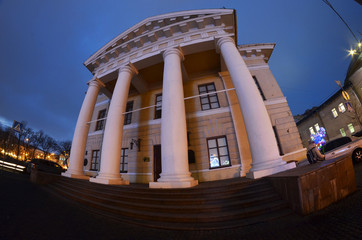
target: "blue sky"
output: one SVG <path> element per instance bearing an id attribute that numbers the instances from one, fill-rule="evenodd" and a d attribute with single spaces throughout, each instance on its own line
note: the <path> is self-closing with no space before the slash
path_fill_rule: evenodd
<path id="1" fill-rule="evenodd" d="M 165 0 L 120 1 L 102 0 L 0 0 L 0 122 L 10 125 L 14 120 L 27 122 L 29 127 L 38 130 L 42 129 L 48 134 L 58 140 L 71 140 L 78 115 L 87 87 L 86 83 L 93 76 L 83 65 L 84 61 L 109 41 L 127 29 L 148 17 L 171 12 L 188 10 L 226 7 L 237 10 L 238 44 L 263 43 L 277 43 L 269 63 L 275 77 L 288 101 L 293 115 L 303 113 L 306 109 L 320 104 L 339 89 L 334 80 L 344 80 L 350 59 L 347 52 L 356 42 L 346 27 L 334 12 L 321 0 L 290 1 L 284 0 L 239 0 L 231 1 L 209 0 L 204 1 L 188 0 L 181 1 Z M 343 17 L 358 37 L 362 39 L 362 6 L 352 0 L 329 0 Z"/>

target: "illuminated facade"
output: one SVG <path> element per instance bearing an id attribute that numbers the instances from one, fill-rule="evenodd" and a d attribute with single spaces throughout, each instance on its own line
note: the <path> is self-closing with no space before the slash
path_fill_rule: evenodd
<path id="1" fill-rule="evenodd" d="M 236 15 L 234 10 L 222 9 L 177 12 L 148 18 L 132 27 L 115 38 L 90 57 L 84 64 L 95 75 L 88 83 L 89 87 L 79 115 L 74 135 L 68 170 L 63 176 L 78 178 L 88 178 L 92 182 L 107 184 L 149 183 L 150 188 L 180 188 L 196 186 L 199 182 L 240 177 L 258 178 L 295 167 L 295 163 L 286 163 L 290 160 L 302 160 L 305 155 L 297 128 L 286 100 L 268 66 L 268 61 L 276 44 L 263 44 L 237 45 Z"/>

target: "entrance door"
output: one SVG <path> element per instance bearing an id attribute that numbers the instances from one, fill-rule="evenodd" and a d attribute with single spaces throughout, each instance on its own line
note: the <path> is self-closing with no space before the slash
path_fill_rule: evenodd
<path id="1" fill-rule="evenodd" d="M 154 173 L 153 174 L 154 178 L 154 182 L 156 182 L 159 177 L 160 179 L 160 173 L 162 172 L 161 161 L 161 145 L 154 145 L 154 149 L 153 164 Z"/>

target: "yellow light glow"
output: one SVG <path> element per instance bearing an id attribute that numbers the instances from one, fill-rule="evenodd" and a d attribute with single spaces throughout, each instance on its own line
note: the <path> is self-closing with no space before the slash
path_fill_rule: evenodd
<path id="1" fill-rule="evenodd" d="M 351 49 L 347 52 L 349 52 L 349 55 L 354 56 L 352 55 L 356 54 L 356 50 L 355 49 Z"/>
<path id="2" fill-rule="evenodd" d="M 360 41 L 358 44 L 358 47 L 361 47 L 362 45 L 362 43 Z"/>

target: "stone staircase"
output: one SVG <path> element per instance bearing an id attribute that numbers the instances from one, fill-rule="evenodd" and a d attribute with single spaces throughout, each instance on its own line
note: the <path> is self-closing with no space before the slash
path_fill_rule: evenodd
<path id="1" fill-rule="evenodd" d="M 206 230 L 238 227 L 267 221 L 291 214 L 292 211 L 276 192 L 266 179 L 253 180 L 242 178 L 237 178 L 212 182 L 202 183 L 195 187 L 186 189 L 151 189 L 145 184 L 133 184 L 126 186 L 116 186 L 96 184 L 85 180 L 74 179 L 53 175 L 51 183 L 45 185 L 45 188 L 53 193 L 75 201 L 90 211 L 125 222 L 156 228 L 187 230 Z"/>

